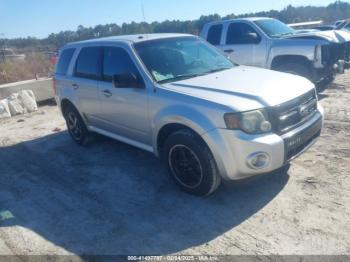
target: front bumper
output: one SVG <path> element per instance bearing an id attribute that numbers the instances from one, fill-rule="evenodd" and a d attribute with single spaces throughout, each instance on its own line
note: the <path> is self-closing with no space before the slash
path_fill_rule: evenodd
<path id="1" fill-rule="evenodd" d="M 328 78 L 329 79 L 333 78 L 335 74 L 344 74 L 345 70 L 350 68 L 350 42 L 346 42 L 342 43 L 334 43 L 322 46 L 322 59 L 317 63 L 316 61 L 315 67 L 312 73 L 312 80 L 316 83 Z"/>
<path id="2" fill-rule="evenodd" d="M 236 180 L 255 175 L 267 173 L 275 170 L 285 165 L 290 161 L 304 152 L 315 143 L 320 134 L 323 123 L 323 110 L 320 105 L 317 111 L 307 122 L 295 129 L 281 136 L 273 133 L 264 135 L 250 135 L 238 130 L 216 129 L 206 133 L 202 136 L 211 150 L 215 159 L 220 173 L 224 179 L 232 180 Z M 246 161 L 249 157 L 258 152 L 265 152 L 269 157 L 269 163 L 265 166 L 259 169 L 251 168 Z"/>
<path id="3" fill-rule="evenodd" d="M 325 66 L 322 68 L 313 68 L 311 71 L 311 79 L 313 83 L 317 84 L 327 80 L 333 80 L 336 75 L 338 74 L 342 74 L 344 73 L 346 68 L 345 65 L 346 64 L 339 63 L 339 61 L 336 63 L 331 65 Z"/>

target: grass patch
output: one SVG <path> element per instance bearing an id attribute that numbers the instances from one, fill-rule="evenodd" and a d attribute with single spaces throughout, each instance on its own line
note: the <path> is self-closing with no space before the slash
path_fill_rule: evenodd
<path id="1" fill-rule="evenodd" d="M 53 71 L 53 66 L 48 58 L 44 55 L 40 53 L 31 53 L 26 55 L 26 58 L 22 61 L 6 61 L 0 64 L 0 84 L 2 84 L 20 81 L 32 79 L 42 77 L 50 76 Z"/>

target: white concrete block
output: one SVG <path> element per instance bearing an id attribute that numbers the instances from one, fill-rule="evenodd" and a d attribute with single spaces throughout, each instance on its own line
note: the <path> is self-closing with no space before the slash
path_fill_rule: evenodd
<path id="1" fill-rule="evenodd" d="M 6 118 L 11 117 L 10 109 L 9 108 L 7 99 L 2 99 L 4 100 L 0 100 L 0 119 L 2 118 Z"/>

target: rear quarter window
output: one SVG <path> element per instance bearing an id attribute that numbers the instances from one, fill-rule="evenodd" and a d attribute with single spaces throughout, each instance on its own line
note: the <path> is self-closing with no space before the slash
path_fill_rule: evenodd
<path id="1" fill-rule="evenodd" d="M 75 48 L 70 48 L 68 49 L 64 49 L 60 55 L 59 58 L 59 60 L 56 67 L 56 74 L 61 75 L 66 75 L 67 71 L 73 55 L 75 51 Z"/>
<path id="2" fill-rule="evenodd" d="M 223 25 L 221 24 L 216 24 L 218 25 L 213 25 L 209 28 L 207 37 L 207 41 L 213 45 L 220 45 L 222 32 L 223 30 Z"/>

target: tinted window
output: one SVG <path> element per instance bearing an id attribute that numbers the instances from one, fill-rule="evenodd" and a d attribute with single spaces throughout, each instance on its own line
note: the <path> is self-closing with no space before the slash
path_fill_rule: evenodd
<path id="1" fill-rule="evenodd" d="M 220 44 L 221 36 L 223 28 L 223 25 L 219 24 L 217 25 L 215 25 L 211 26 L 208 32 L 207 41 L 213 45 L 218 45 Z"/>
<path id="2" fill-rule="evenodd" d="M 67 73 L 68 67 L 70 63 L 70 62 L 75 50 L 74 48 L 69 48 L 71 49 L 67 49 L 63 50 L 61 54 L 60 55 L 58 63 L 56 67 L 56 74 L 63 75 L 64 75 Z"/>
<path id="3" fill-rule="evenodd" d="M 131 59 L 129 55 L 124 49 L 116 47 L 105 47 L 104 51 L 103 68 L 103 76 L 104 80 L 108 81 L 112 81 L 112 76 L 115 75 L 120 74 L 131 73 L 137 76 L 139 75 L 138 71 L 136 67 Z"/>
<path id="4" fill-rule="evenodd" d="M 75 75 L 79 77 L 87 78 L 92 79 L 99 79 L 100 77 L 100 63 L 101 59 L 102 49 L 101 47 L 86 47 L 81 50 L 77 60 L 76 65 Z"/>
<path id="5" fill-rule="evenodd" d="M 249 44 L 256 43 L 260 42 L 260 37 L 257 33 L 250 25 L 243 23 L 231 23 L 229 26 L 227 34 L 226 44 Z"/>

